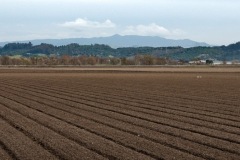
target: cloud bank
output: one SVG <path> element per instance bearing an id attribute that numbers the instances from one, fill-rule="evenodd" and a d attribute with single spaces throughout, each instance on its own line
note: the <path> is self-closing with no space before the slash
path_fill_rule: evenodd
<path id="1" fill-rule="evenodd" d="M 147 24 L 131 25 L 125 26 L 121 26 L 114 23 L 110 20 L 108 19 L 102 22 L 96 21 L 92 21 L 85 18 L 78 18 L 77 20 L 65 22 L 59 26 L 72 30 L 72 32 L 81 32 L 81 35 L 86 37 L 90 37 L 109 36 L 115 34 L 126 35 L 130 35 L 151 36 L 156 36 L 167 37 L 183 35 L 184 33 L 182 30 L 178 29 L 171 30 L 164 27 L 155 23 Z"/>
<path id="2" fill-rule="evenodd" d="M 162 26 L 160 26 L 154 23 L 148 25 L 144 25 L 140 24 L 142 25 L 131 26 L 127 26 L 125 30 L 122 33 L 122 34 L 127 35 L 133 35 L 150 36 L 165 36 L 171 34 L 171 32 L 167 29 Z"/>
<path id="3" fill-rule="evenodd" d="M 110 21 L 112 20 L 107 19 L 106 21 L 102 22 L 95 21 L 91 21 L 85 18 L 86 19 L 79 18 L 74 21 L 71 21 L 63 23 L 62 26 L 65 27 L 78 29 L 79 28 L 86 28 L 90 29 L 103 28 L 114 28 L 115 26 L 115 24 Z"/>

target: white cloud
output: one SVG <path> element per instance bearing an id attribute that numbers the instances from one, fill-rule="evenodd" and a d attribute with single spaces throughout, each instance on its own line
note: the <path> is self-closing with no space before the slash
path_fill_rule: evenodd
<path id="1" fill-rule="evenodd" d="M 86 28 L 89 29 L 106 28 L 114 28 L 116 25 L 108 19 L 103 22 L 93 21 L 91 21 L 87 19 L 86 19 L 79 18 L 74 21 L 65 22 L 65 23 L 60 26 L 76 29 L 82 29 Z"/>
<path id="2" fill-rule="evenodd" d="M 166 37 L 171 36 L 178 36 L 184 34 L 184 32 L 182 30 L 178 29 L 171 30 L 159 25 L 152 23 L 153 24 L 145 25 L 127 26 L 125 30 L 120 34 L 125 35 L 133 35 L 150 36 L 162 36 Z"/>
<path id="3" fill-rule="evenodd" d="M 112 21 L 108 19 L 102 22 L 89 20 L 86 18 L 79 18 L 74 21 L 69 21 L 59 25 L 61 26 L 59 27 L 65 28 L 68 35 L 68 37 L 83 37 L 87 38 L 94 37 L 103 37 L 110 36 L 116 33 L 116 31 L 115 31 L 117 28 L 116 24 L 112 22 Z"/>
<path id="4" fill-rule="evenodd" d="M 85 18 L 79 18 L 74 21 L 69 21 L 62 24 L 60 26 L 68 30 L 69 37 L 75 36 L 82 37 L 101 37 L 110 36 L 114 34 L 127 35 L 131 35 L 152 36 L 159 36 L 167 38 L 170 38 L 182 36 L 184 33 L 183 31 L 179 29 L 175 29 L 171 30 L 164 27 L 156 24 L 157 23 L 152 23 L 148 25 L 142 25 L 144 24 L 137 25 L 133 25 L 125 26 L 117 25 L 110 20 L 108 19 L 102 22 L 89 20 Z"/>

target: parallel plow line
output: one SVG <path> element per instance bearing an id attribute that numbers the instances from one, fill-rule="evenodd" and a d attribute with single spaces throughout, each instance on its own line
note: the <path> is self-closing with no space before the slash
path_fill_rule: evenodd
<path id="1" fill-rule="evenodd" d="M 101 117 L 100 119 L 102 119 Z M 145 138 L 146 138 L 146 137 L 145 136 Z M 209 160 L 209 157 L 208 158 Z"/>

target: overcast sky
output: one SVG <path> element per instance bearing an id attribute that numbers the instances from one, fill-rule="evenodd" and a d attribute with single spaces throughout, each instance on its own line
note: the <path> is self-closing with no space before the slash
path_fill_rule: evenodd
<path id="1" fill-rule="evenodd" d="M 136 35 L 157 36 L 174 39 L 189 39 L 201 42 L 206 42 L 213 45 L 226 45 L 240 41 L 240 0 L 2 0 L 0 3 L 0 42 L 7 41 L 41 39 L 49 38 L 53 39 L 66 38 L 91 37 L 97 37 L 108 36 L 116 34 L 125 35 Z"/>

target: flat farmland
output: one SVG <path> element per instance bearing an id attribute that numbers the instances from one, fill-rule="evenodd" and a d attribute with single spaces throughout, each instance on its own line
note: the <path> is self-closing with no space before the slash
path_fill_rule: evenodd
<path id="1" fill-rule="evenodd" d="M 34 68 L 0 68 L 0 159 L 7 160 L 28 160 L 59 159 L 63 160 L 86 159 L 127 159 L 131 160 L 164 159 L 184 159 L 235 160 L 240 159 L 240 68 L 204 68 L 157 68 L 109 68 L 89 68 L 85 69 L 69 68 L 65 69 L 61 68 Z"/>

